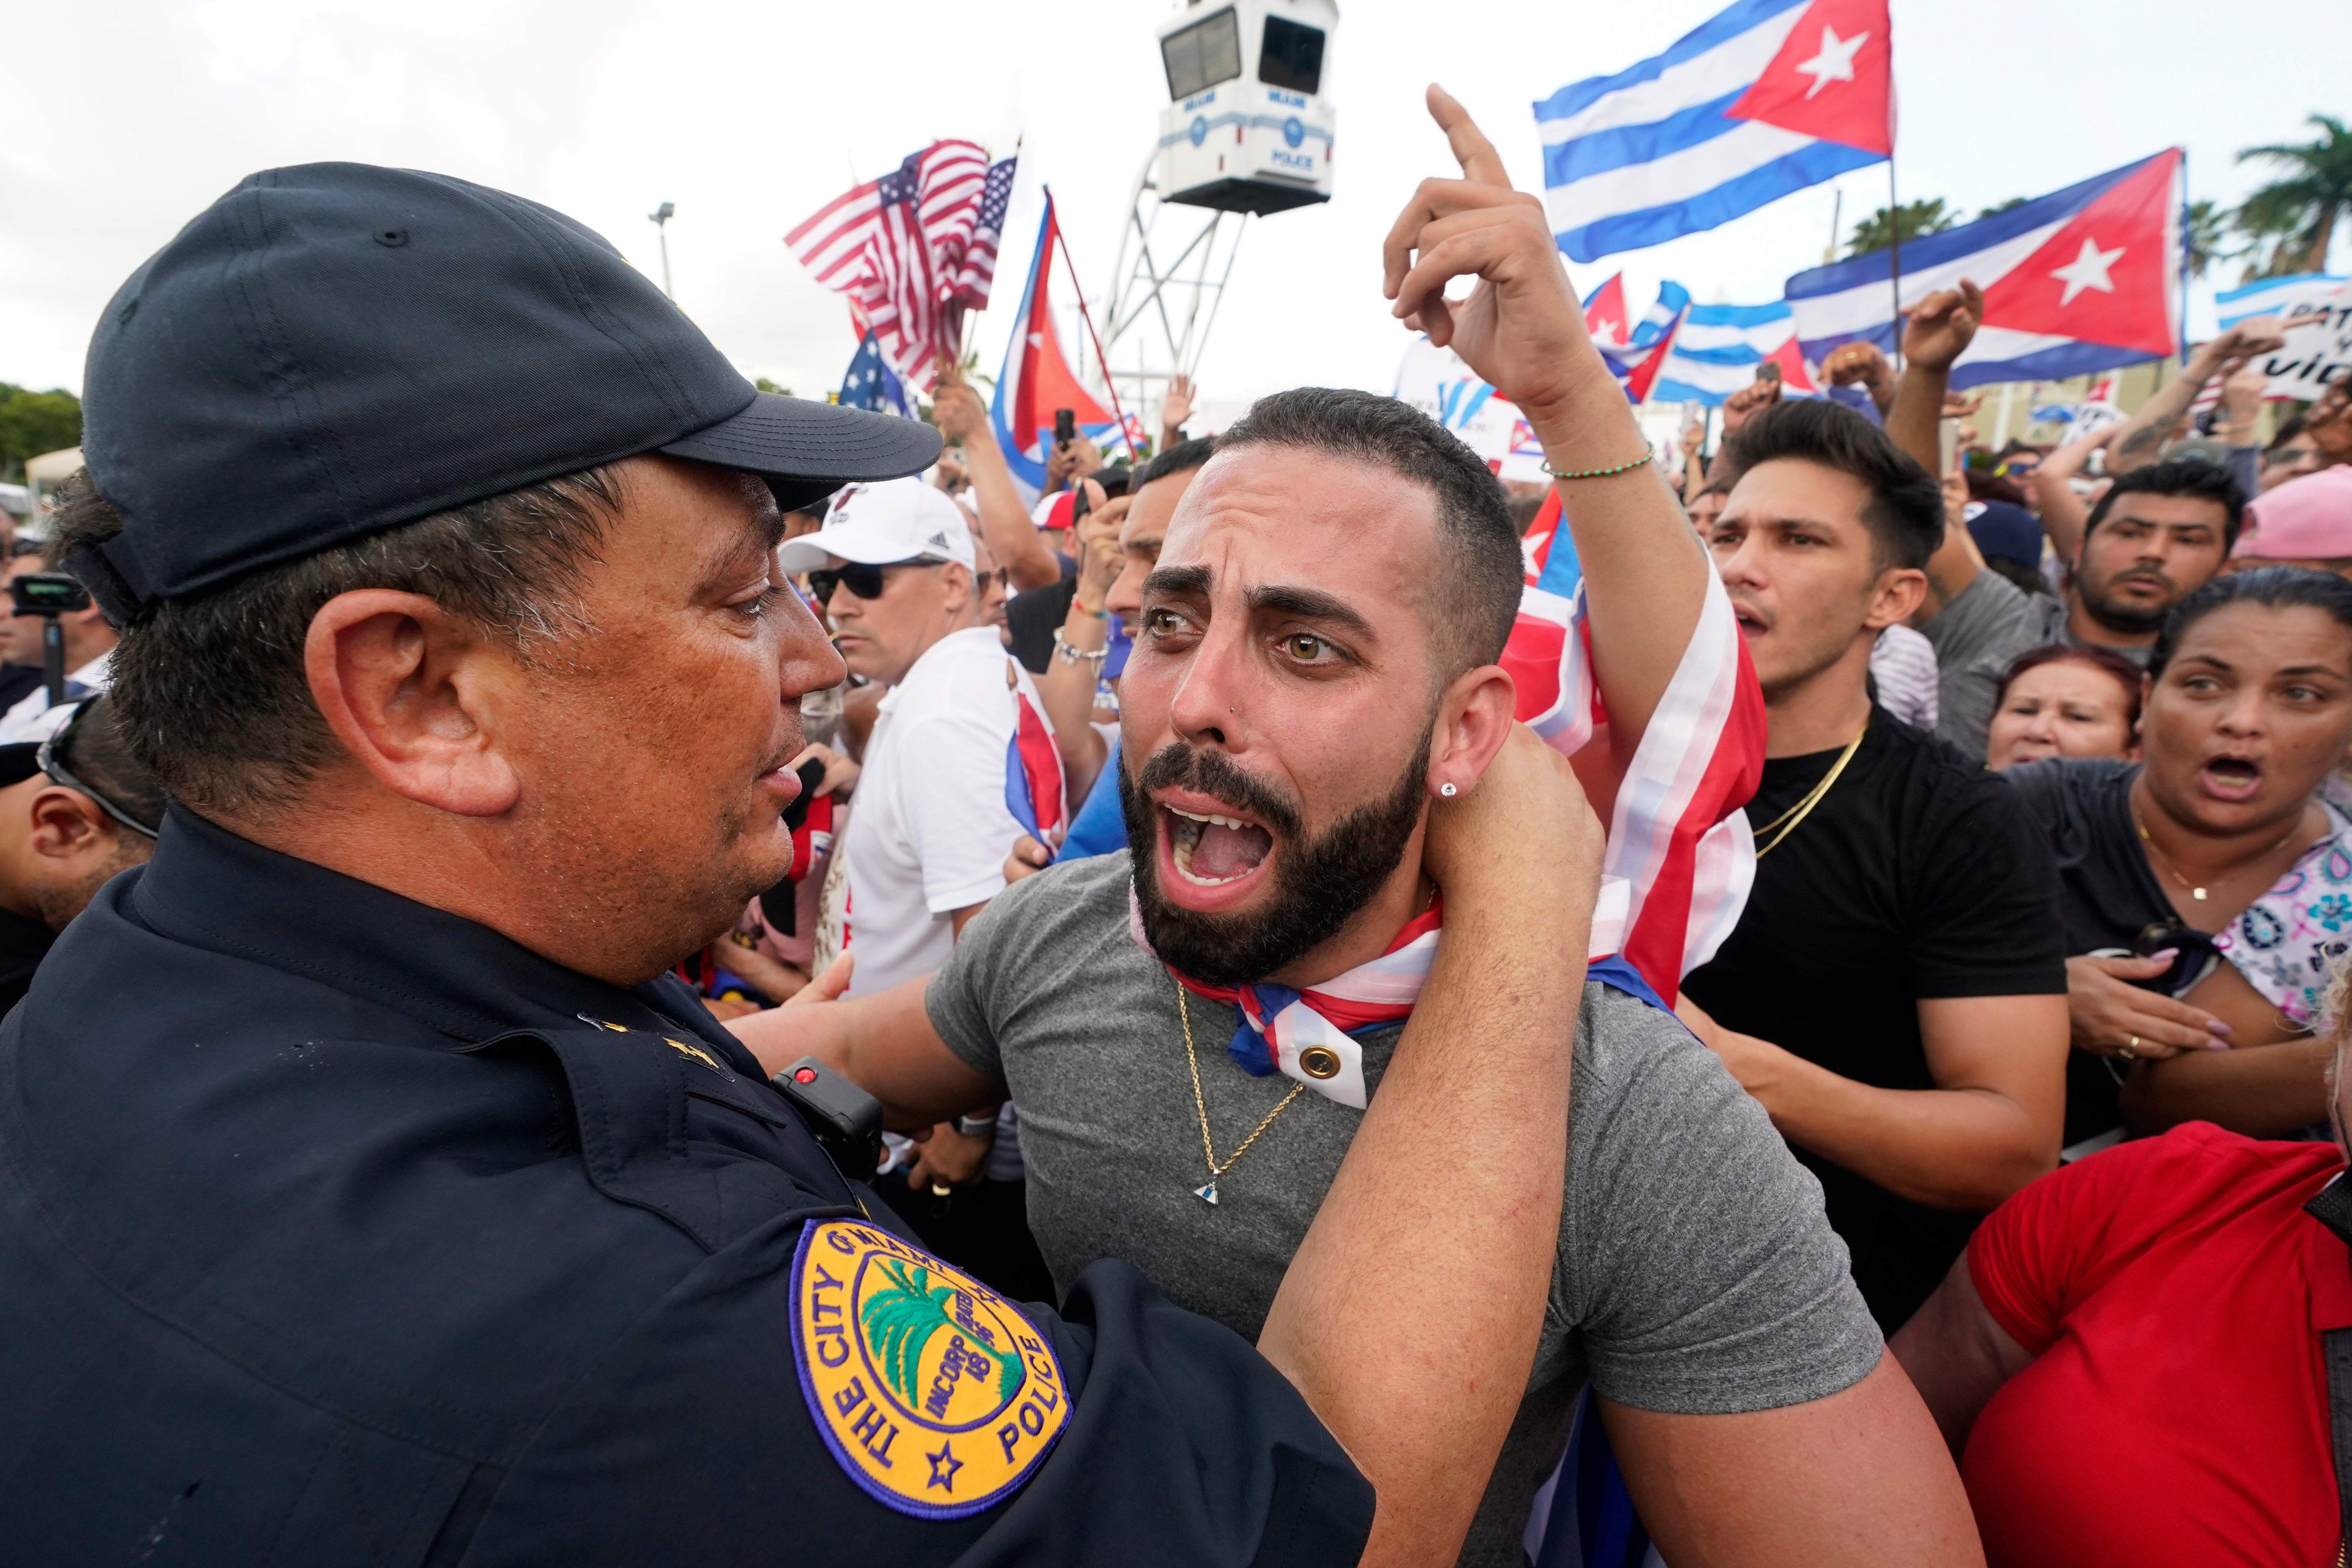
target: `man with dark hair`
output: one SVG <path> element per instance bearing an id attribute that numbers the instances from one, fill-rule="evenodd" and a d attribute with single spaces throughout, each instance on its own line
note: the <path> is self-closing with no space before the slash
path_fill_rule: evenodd
<path id="1" fill-rule="evenodd" d="M 845 667 L 779 570 L 780 509 L 927 468 L 940 439 L 922 425 L 759 392 L 601 237 L 539 205 L 440 175 L 331 163 L 248 177 L 144 264 L 100 315 L 85 381 L 87 477 L 59 517 L 66 560 L 124 632 L 113 688 L 131 747 L 173 797 L 152 861 L 111 879 L 62 936 L 0 1032 L 0 1508 L 13 1560 L 84 1563 L 153 1550 L 197 1562 L 623 1564 L 688 1555 L 715 1563 L 1339 1563 L 1425 1561 L 1412 1521 L 1459 1480 L 1388 1463 L 1412 1421 L 1463 1422 L 1499 1444 L 1514 1385 L 1549 1282 L 1558 1161 L 1506 1171 L 1448 1123 L 1467 1105 L 1489 1137 L 1536 1142 L 1565 1111 L 1567 944 L 1582 942 L 1598 879 L 1591 817 L 1546 752 L 1439 824 L 1448 889 L 1481 939 L 1431 983 L 1433 1016 L 1403 1047 L 1253 1347 L 1108 1260 L 1068 1286 L 1065 1314 L 1013 1303 L 925 1253 L 839 1162 L 872 1170 L 872 1104 L 814 1064 L 770 1078 L 668 971 L 719 934 L 789 866 L 801 694 L 841 682 Z M 1454 1358 L 1394 1353 L 1445 1320 Z M 1413 1202 L 1430 1181 L 1474 1194 L 1460 1210 Z"/>
<path id="2" fill-rule="evenodd" d="M 1852 1252 L 1854 1277 L 1883 1329 L 1892 1332 L 1935 1287 L 1978 1215 L 2055 1163 L 2067 1034 L 2063 954 L 2047 853 L 2003 783 L 1875 706 L 1864 679 L 1877 636 L 1916 610 L 1944 522 L 1940 487 L 1877 426 L 1839 404 L 1786 401 L 1754 416 L 1727 448 L 1738 480 L 1709 542 L 1765 693 L 1769 730 L 1763 782 L 1747 811 L 1757 834 L 1757 878 L 1738 925 L 1712 960 L 1685 977 L 1683 1015 L 1758 1100 L 1825 1188 L 1829 1218 Z"/>
<path id="3" fill-rule="evenodd" d="M 47 742 L 0 746 L 0 1012 L 20 1002 L 52 941 L 114 874 L 148 859 L 163 811 L 162 787 L 129 750 L 116 722 L 109 697 L 104 694 L 75 705 L 58 733 Z"/>
<path id="4" fill-rule="evenodd" d="M 1116 1249 L 1181 1302 L 1254 1335 L 1286 1267 L 1310 1255 L 1328 1180 L 1398 1083 L 1397 1026 L 1421 1026 L 1420 975 L 1481 944 L 1487 912 L 1459 909 L 1428 837 L 1451 803 L 1483 793 L 1531 745 L 1499 656 L 1522 601 L 1522 560 L 1501 487 L 1469 447 L 1407 405 L 1364 393 L 1308 387 L 1261 399 L 1190 481 L 1139 593 L 1139 637 L 1120 686 L 1120 786 L 1130 848 L 1047 868 L 1000 894 L 929 984 L 804 1012 L 790 1045 L 755 1017 L 737 1026 L 766 1055 L 813 1047 L 911 1124 L 1010 1095 L 1022 1108 L 1032 1227 L 1059 1285 Z M 1431 1561 L 1522 1564 L 1533 1495 L 1564 1452 L 1577 1393 L 1590 1377 L 1644 1522 L 1672 1562 L 1734 1552 L 1745 1563 L 1960 1562 L 1972 1548 L 1956 1496 L 1831 1241 L 1817 1194 L 1755 1104 L 1620 963 L 1598 915 L 1591 945 L 1567 959 L 1553 1029 L 1574 1024 L 1573 1093 L 1550 1133 L 1505 1144 L 1467 1103 L 1447 1120 L 1512 1173 L 1566 1162 L 1568 1202 L 1556 1213 L 1554 1276 L 1528 1376 L 1501 1390 L 1463 1383 L 1465 1400 L 1501 1396 L 1517 1410 L 1506 1442 L 1482 1437 L 1448 1411 L 1402 1411 L 1395 1456 L 1450 1479 L 1423 1516 Z M 1467 177 L 1425 183 L 1391 235 L 1385 260 L 1394 309 L 1515 400 L 1545 445 L 1585 573 L 1594 668 L 1620 752 L 1636 750 L 1708 606 L 1706 565 L 1583 323 L 1538 202 L 1510 190 L 1496 156 L 1451 98 L 1430 96 Z M 1463 1212 L 1483 1200 L 1469 1185 L 1432 1184 L 1411 1201 Z M 1476 275 L 1468 301 L 1444 301 L 1449 280 Z M 1391 1268 L 1443 1264 L 1391 1248 Z M 1597 743 L 1577 753 L 1580 773 L 1608 758 Z"/>
<path id="5" fill-rule="evenodd" d="M 1168 524 L 1190 483 L 1216 450 L 1214 437 L 1177 442 L 1149 460 L 1137 472 L 1113 541 L 1091 545 L 1075 583 L 1073 597 L 1055 642 L 1053 664 L 1039 683 L 1071 778 L 1091 780 L 1072 818 L 1069 835 L 1056 852 L 1026 837 L 1016 845 L 1007 872 L 1046 864 L 1056 857 L 1077 858 L 1115 849 L 1126 843 L 1115 771 L 1118 749 L 1115 739 L 1106 742 L 1094 725 L 1097 695 L 1104 680 L 1116 679 L 1121 669 L 1109 668 L 1114 623 L 1130 647 L 1136 634 L 1143 578 L 1156 563 Z"/>
<path id="6" fill-rule="evenodd" d="M 2315 440 L 2307 431 L 2305 416 L 2299 414 L 2283 419 L 2262 455 L 2259 471 L 2260 489 L 2265 492 L 2285 482 L 2320 470 L 2326 460 Z"/>
<path id="7" fill-rule="evenodd" d="M 1937 734 L 1972 760 L 1981 762 L 2001 680 L 2018 655 L 2056 642 L 2106 647 L 2143 666 L 2168 609 L 2219 572 L 2237 532 L 2245 498 L 2224 468 L 2201 459 L 2181 458 L 2139 466 L 2116 479 L 2091 513 L 2071 551 L 2063 536 L 2053 534 L 2070 575 L 2063 599 L 2027 592 L 1990 569 L 1966 528 L 1951 528 L 1927 567 L 1927 595 L 1916 623 L 1936 648 L 1939 672 Z M 1904 335 L 1906 367 L 1886 431 L 1910 457 L 1931 464 L 1938 452 L 1937 426 L 1952 363 L 1973 340 L 1981 314 L 1982 291 L 1966 283 L 1928 296 L 1911 312 Z"/>

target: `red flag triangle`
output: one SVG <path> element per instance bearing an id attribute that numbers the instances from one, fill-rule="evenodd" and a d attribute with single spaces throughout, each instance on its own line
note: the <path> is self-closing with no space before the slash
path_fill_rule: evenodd
<path id="1" fill-rule="evenodd" d="M 1726 115 L 1759 121 L 1830 142 L 1890 155 L 1893 148 L 1891 29 L 1886 0 L 1814 0 L 1790 31 L 1778 54 Z"/>

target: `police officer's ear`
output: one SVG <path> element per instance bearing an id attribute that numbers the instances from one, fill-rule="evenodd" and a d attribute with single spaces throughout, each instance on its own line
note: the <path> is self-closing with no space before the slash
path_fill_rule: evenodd
<path id="1" fill-rule="evenodd" d="M 30 804 L 31 822 L 27 842 L 35 853 L 54 861 L 92 860 L 101 862 L 114 858 L 123 833 L 96 803 L 81 792 L 53 784 L 36 795 Z"/>
<path id="2" fill-rule="evenodd" d="M 311 619 L 305 647 L 306 673 L 313 700 L 342 750 L 380 787 L 424 805 L 462 816 L 494 816 L 511 808 L 520 797 L 520 779 L 499 743 L 514 723 L 511 703 L 519 694 L 512 658 L 473 626 L 425 595 L 366 588 L 340 595 L 320 607 Z"/>

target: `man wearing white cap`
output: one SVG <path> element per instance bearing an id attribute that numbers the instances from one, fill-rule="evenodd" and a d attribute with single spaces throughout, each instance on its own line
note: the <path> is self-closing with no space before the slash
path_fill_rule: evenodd
<path id="1" fill-rule="evenodd" d="M 911 479 L 854 487 L 841 493 L 820 531 L 785 542 L 780 555 L 786 572 L 806 571 L 850 671 L 887 689 L 866 751 L 849 826 L 842 843 L 848 893 L 838 944 L 856 955 L 850 994 L 886 988 L 944 964 L 961 925 L 1004 885 L 1002 867 L 1016 837 L 1040 828 L 1056 837 L 1064 818 L 1063 785 L 1051 731 L 1029 676 L 1005 653 L 995 628 L 982 624 L 971 537 L 960 508 L 938 490 Z"/>

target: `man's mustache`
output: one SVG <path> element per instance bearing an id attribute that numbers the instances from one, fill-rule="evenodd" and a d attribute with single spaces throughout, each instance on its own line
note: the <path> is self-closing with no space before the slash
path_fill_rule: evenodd
<path id="1" fill-rule="evenodd" d="M 1189 788 L 1213 796 L 1257 818 L 1278 838 L 1297 837 L 1303 819 L 1296 803 L 1239 765 L 1223 752 L 1197 748 L 1172 742 L 1149 757 L 1137 777 L 1136 787 L 1143 795 L 1168 786 Z"/>

